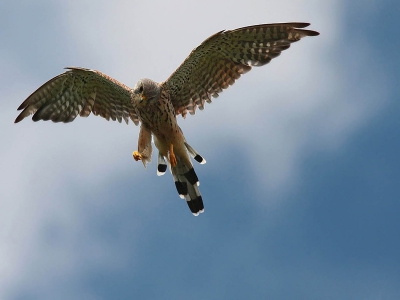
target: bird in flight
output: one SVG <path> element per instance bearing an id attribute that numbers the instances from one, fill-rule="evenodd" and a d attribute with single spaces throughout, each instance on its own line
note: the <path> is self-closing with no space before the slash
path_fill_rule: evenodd
<path id="1" fill-rule="evenodd" d="M 192 164 L 190 157 L 204 165 L 205 160 L 186 140 L 176 118 L 180 114 L 184 119 L 187 113 L 195 114 L 196 108 L 203 109 L 205 102 L 209 103 L 243 74 L 251 70 L 252 66 L 263 66 L 289 48 L 291 43 L 295 42 L 306 36 L 318 36 L 319 32 L 303 29 L 311 24 L 294 22 L 256 25 L 232 30 L 225 30 L 215 33 L 194 49 L 181 65 L 166 81 L 159 83 L 147 78 L 139 80 L 133 89 L 96 70 L 70 66 L 67 71 L 51 79 L 36 90 L 17 108 L 22 111 L 15 120 L 15 124 L 32 114 L 32 121 L 45 120 L 68 123 L 73 121 L 78 116 L 87 117 L 92 113 L 108 120 L 124 121 L 128 124 L 129 120 L 140 127 L 137 150 L 133 152 L 133 158 L 137 161 L 141 160 L 144 166 L 151 160 L 152 150 L 152 137 L 158 152 L 157 175 L 163 175 L 169 165 L 179 196 L 186 201 L 191 212 L 196 216 L 205 211 L 199 188 L 199 181 Z"/>

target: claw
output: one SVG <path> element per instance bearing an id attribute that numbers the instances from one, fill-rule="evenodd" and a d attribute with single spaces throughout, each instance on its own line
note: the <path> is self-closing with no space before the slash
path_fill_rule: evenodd
<path id="1" fill-rule="evenodd" d="M 142 156 L 138 151 L 134 151 L 132 155 L 133 155 L 133 157 L 135 160 L 136 161 L 142 160 Z"/>
<path id="2" fill-rule="evenodd" d="M 172 143 L 170 144 L 169 157 L 171 166 L 174 167 L 178 164 L 177 163 L 176 157 L 173 150 L 173 145 Z"/>

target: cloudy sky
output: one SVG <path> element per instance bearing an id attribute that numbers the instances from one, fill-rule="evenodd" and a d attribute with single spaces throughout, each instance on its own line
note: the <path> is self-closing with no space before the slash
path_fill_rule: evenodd
<path id="1" fill-rule="evenodd" d="M 400 7 L 398 1 L 283 0 L 219 1 L 78 1 L 0 1 L 0 77 L 1 81 L 0 124 L 0 299 L 245 299 L 400 299 L 400 191 L 400 119 L 398 14 Z M 131 152 L 136 149 L 138 130 L 137 126 L 108 122 L 99 117 L 78 118 L 71 124 L 24 121 L 15 125 L 16 109 L 36 88 L 70 65 L 97 69 L 132 87 L 143 76 L 163 82 L 195 47 L 214 32 L 255 24 L 289 21 L 308 21 L 322 35 L 301 40 L 265 67 L 253 69 L 202 111 L 179 121 L 189 143 L 207 159 L 207 165 L 195 165 L 205 204 L 205 213 L 195 218 L 177 195 L 170 174 L 158 178 L 154 161 L 146 170 L 132 159 Z"/>

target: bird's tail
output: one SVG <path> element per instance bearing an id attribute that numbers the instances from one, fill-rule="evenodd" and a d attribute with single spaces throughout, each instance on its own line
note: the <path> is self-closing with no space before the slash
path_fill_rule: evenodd
<path id="1" fill-rule="evenodd" d="M 197 176 L 191 163 L 190 163 L 189 167 L 180 156 L 176 155 L 177 164 L 173 168 L 170 164 L 170 168 L 179 196 L 183 199 L 185 199 L 193 215 L 197 216 L 204 211 L 204 206 L 199 188 L 200 183 Z M 157 175 L 163 175 L 167 169 L 167 165 L 164 157 L 159 154 L 158 156 L 158 160 Z M 189 154 L 197 161 L 202 164 L 206 162 L 204 158 L 197 153 L 192 147 L 185 142 L 185 145 L 187 149 Z"/>

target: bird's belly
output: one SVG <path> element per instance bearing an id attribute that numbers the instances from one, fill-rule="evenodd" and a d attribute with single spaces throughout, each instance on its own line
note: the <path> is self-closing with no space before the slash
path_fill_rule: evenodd
<path id="1" fill-rule="evenodd" d="M 141 119 L 145 126 L 149 128 L 153 134 L 160 142 L 165 143 L 169 145 L 171 143 L 175 143 L 183 139 L 182 133 L 179 127 L 173 114 L 168 114 L 165 112 L 150 111 L 140 114 Z"/>
<path id="2" fill-rule="evenodd" d="M 178 125 L 177 124 L 163 123 L 165 124 L 160 124 L 160 126 L 153 128 L 152 131 L 153 135 L 157 137 L 157 139 L 164 143 L 168 144 L 168 145 L 172 143 L 174 144 L 178 142 L 183 141 L 183 136 L 181 131 Z"/>

